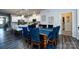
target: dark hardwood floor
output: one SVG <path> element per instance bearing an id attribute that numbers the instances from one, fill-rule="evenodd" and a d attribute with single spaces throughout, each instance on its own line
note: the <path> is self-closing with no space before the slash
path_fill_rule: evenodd
<path id="1" fill-rule="evenodd" d="M 2 29 L 0 29 L 0 49 L 30 49 L 30 46 L 28 46 L 26 41 L 24 41 L 26 40 L 21 37 L 18 37 L 14 36 L 12 32 L 6 31 L 5 31 Z M 79 47 L 79 41 L 76 39 L 69 36 L 62 36 L 64 37 L 60 36 L 59 37 L 58 44 L 57 45 L 57 49 L 78 49 Z"/>
<path id="2" fill-rule="evenodd" d="M 13 33 L 7 31 L 4 31 L 3 29 L 0 29 L 0 47 L 1 49 L 23 49 L 23 48 L 27 48 L 27 47 L 24 47 L 24 45 L 23 45 L 25 43 L 22 39 L 21 37 L 17 37 L 13 35 Z M 27 45 L 26 46 L 27 46 Z"/>
<path id="3" fill-rule="evenodd" d="M 79 40 L 77 40 L 77 39 L 70 36 L 62 35 L 64 36 L 59 36 L 59 40 L 57 41 L 59 41 L 57 45 L 57 49 L 78 49 L 79 47 Z"/>

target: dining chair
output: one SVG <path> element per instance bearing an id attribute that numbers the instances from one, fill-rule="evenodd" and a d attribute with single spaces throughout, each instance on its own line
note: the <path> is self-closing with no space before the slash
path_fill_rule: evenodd
<path id="1" fill-rule="evenodd" d="M 42 28 L 46 29 L 47 27 L 47 25 L 42 25 Z"/>
<path id="2" fill-rule="evenodd" d="M 56 46 L 54 45 L 47 44 L 46 47 L 46 49 L 56 49 Z"/>
<path id="3" fill-rule="evenodd" d="M 56 38 L 58 38 L 59 34 L 60 26 L 57 26 L 56 29 Z"/>
<path id="4" fill-rule="evenodd" d="M 27 27 L 23 27 L 22 29 L 23 29 L 22 35 L 25 40 L 26 40 L 29 45 L 31 40 L 30 39 L 30 34 L 28 30 L 27 31 Z"/>
<path id="5" fill-rule="evenodd" d="M 30 30 L 37 27 L 35 26 L 37 25 L 31 24 L 33 25 L 28 25 L 28 29 Z"/>
<path id="6" fill-rule="evenodd" d="M 48 25 L 49 30 L 50 29 L 53 29 L 53 25 Z"/>
<path id="7" fill-rule="evenodd" d="M 60 26 L 56 26 L 58 27 L 54 27 L 52 32 L 49 33 L 48 38 L 48 44 L 54 44 L 56 47 L 57 43 L 57 39 L 59 35 L 59 32 Z"/>
<path id="8" fill-rule="evenodd" d="M 23 37 L 29 38 L 29 33 L 27 29 L 27 27 L 23 27 L 22 30 L 23 28 Z"/>
<path id="9" fill-rule="evenodd" d="M 28 29 L 31 30 L 32 28 L 32 26 L 30 25 L 28 25 Z"/>
<path id="10" fill-rule="evenodd" d="M 40 36 L 39 36 L 39 28 L 33 28 L 33 29 L 31 29 L 30 34 L 31 35 L 31 47 L 34 48 L 34 45 L 39 47 L 38 48 L 40 48 Z M 37 48 L 37 47 L 36 48 Z"/>

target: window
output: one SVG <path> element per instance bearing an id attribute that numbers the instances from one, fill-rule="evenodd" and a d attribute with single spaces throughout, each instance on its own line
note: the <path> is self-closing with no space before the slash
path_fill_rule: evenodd
<path id="1" fill-rule="evenodd" d="M 0 20 L 0 24 L 3 24 L 3 20 Z"/>
<path id="2" fill-rule="evenodd" d="M 3 24 L 4 19 L 1 17 L 0 20 L 0 24 Z"/>
<path id="3" fill-rule="evenodd" d="M 48 17 L 48 22 L 49 24 L 53 24 L 54 22 L 54 18 L 55 17 L 52 16 Z"/>
<path id="4" fill-rule="evenodd" d="M 46 22 L 46 16 L 44 15 L 41 17 L 43 22 Z"/>

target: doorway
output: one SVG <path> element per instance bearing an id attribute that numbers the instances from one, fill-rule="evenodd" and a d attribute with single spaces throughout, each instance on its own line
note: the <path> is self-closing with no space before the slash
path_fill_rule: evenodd
<path id="1" fill-rule="evenodd" d="M 72 36 L 72 13 L 70 12 L 66 13 L 63 13 L 62 16 L 62 30 L 61 31 L 63 35 Z"/>
<path id="2" fill-rule="evenodd" d="M 4 20 L 1 16 L 0 18 L 0 28 L 3 28 L 4 26 Z"/>
<path id="3" fill-rule="evenodd" d="M 7 16 L 1 16 L 0 14 L 0 29 L 2 29 L 7 30 L 8 26 L 8 22 L 9 20 Z"/>

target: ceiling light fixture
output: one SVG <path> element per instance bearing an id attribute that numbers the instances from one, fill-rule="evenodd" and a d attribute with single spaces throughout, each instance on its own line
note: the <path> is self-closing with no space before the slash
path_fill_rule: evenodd
<path id="1" fill-rule="evenodd" d="M 22 18 L 24 18 L 24 15 L 21 15 Z"/>

